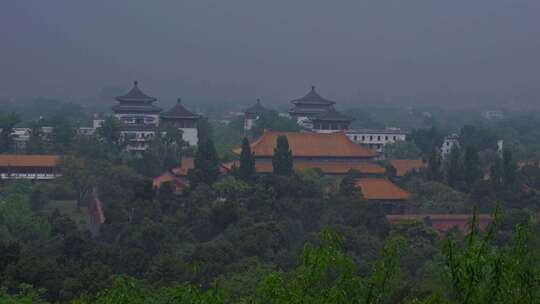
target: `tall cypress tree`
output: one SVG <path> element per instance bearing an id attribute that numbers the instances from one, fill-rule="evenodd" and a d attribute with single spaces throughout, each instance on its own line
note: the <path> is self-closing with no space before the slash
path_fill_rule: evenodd
<path id="1" fill-rule="evenodd" d="M 464 180 L 466 184 L 466 188 L 470 191 L 474 184 L 482 178 L 483 173 L 481 168 L 480 163 L 478 152 L 475 146 L 470 145 L 465 148 L 464 165 L 464 173 L 465 175 Z"/>
<path id="2" fill-rule="evenodd" d="M 507 189 L 514 185 L 516 181 L 517 173 L 517 167 L 514 161 L 513 160 L 512 153 L 510 149 L 505 149 L 503 153 L 503 161 L 502 159 L 503 165 L 503 183 L 505 188 Z"/>
<path id="3" fill-rule="evenodd" d="M 239 175 L 241 179 L 247 181 L 251 179 L 255 175 L 256 171 L 255 163 L 255 159 L 250 146 L 248 139 L 244 137 L 242 143 L 242 148 L 240 158 Z"/>
<path id="4" fill-rule="evenodd" d="M 199 141 L 196 154 L 194 160 L 194 168 L 190 174 L 190 183 L 192 187 L 194 187 L 201 182 L 211 185 L 218 179 L 220 171 L 219 170 L 219 159 L 212 140 L 209 138 L 205 138 Z"/>
<path id="5" fill-rule="evenodd" d="M 426 176 L 428 180 L 435 181 L 439 181 L 439 182 L 443 180 L 442 176 L 441 163 L 441 156 L 439 150 L 436 148 L 434 148 L 431 153 L 428 162 L 428 167 L 426 172 L 427 176 Z"/>
<path id="6" fill-rule="evenodd" d="M 283 135 L 279 135 L 277 139 L 277 145 L 274 151 L 273 160 L 272 158 L 273 173 L 277 175 L 286 176 L 291 176 L 293 172 L 293 163 L 292 152 L 290 149 L 287 137 Z"/>
<path id="7" fill-rule="evenodd" d="M 461 158 L 461 153 L 459 147 L 455 144 L 450 151 L 448 159 L 446 163 L 446 176 L 447 182 L 450 187 L 457 188 L 461 187 L 463 183 L 463 166 Z"/>

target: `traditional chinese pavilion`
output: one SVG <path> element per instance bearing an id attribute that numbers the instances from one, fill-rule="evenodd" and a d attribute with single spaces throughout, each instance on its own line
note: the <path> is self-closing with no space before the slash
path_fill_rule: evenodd
<path id="1" fill-rule="evenodd" d="M 0 154 L 0 179 L 19 179 L 42 180 L 51 180 L 59 176 L 57 166 L 61 156 L 55 155 L 16 155 Z"/>
<path id="2" fill-rule="evenodd" d="M 298 123 L 307 128 L 320 133 L 328 133 L 348 129 L 353 119 L 340 113 L 334 108 L 335 102 L 321 97 L 316 91 L 314 86 L 312 86 L 311 91 L 301 98 L 290 101 L 294 104 L 294 107 L 289 110 L 289 114 L 296 119 Z"/>
<path id="3" fill-rule="evenodd" d="M 121 133 L 122 137 L 127 141 L 127 145 L 126 149 L 129 151 L 142 151 L 146 150 L 150 141 L 155 135 L 156 130 L 159 124 L 159 113 L 163 110 L 153 104 L 157 99 L 149 96 L 142 92 L 136 80 L 132 89 L 127 94 L 114 98 L 120 103 L 112 107 L 115 116 L 119 119 L 122 124 Z"/>
<path id="4" fill-rule="evenodd" d="M 253 126 L 255 122 L 259 117 L 262 114 L 268 111 L 261 103 L 260 99 L 257 99 L 256 103 L 250 107 L 244 110 L 244 130 L 250 130 Z"/>
<path id="5" fill-rule="evenodd" d="M 160 125 L 163 127 L 169 126 L 173 126 L 179 129 L 183 132 L 183 139 L 191 145 L 196 145 L 198 141 L 197 130 L 197 126 L 198 122 L 201 117 L 199 114 L 192 113 L 183 106 L 181 99 L 177 99 L 177 102 L 175 106 L 169 110 L 161 113 L 160 118 Z"/>
<path id="6" fill-rule="evenodd" d="M 383 175 L 386 170 L 373 161 L 379 154 L 369 149 L 353 143 L 349 139 L 343 132 L 325 134 L 321 133 L 281 132 L 277 132 L 265 130 L 262 136 L 251 144 L 251 149 L 254 155 L 256 162 L 256 169 L 258 173 L 272 173 L 272 160 L 278 137 L 282 135 L 287 137 L 290 148 L 292 152 L 294 169 L 298 171 L 317 168 L 326 174 L 339 175 L 344 175 L 351 169 L 355 170 L 368 175 Z M 224 168 L 230 169 L 234 166 L 239 166 L 238 162 L 232 162 L 224 165 Z M 233 153 L 240 154 L 241 149 L 235 149 Z"/>

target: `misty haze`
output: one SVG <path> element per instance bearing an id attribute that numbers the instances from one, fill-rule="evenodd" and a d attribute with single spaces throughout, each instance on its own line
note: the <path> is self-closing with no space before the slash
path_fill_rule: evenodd
<path id="1" fill-rule="evenodd" d="M 294 1 L 202 0 L 193 1 L 95 0 L 3 0 L 0 6 L 0 250 L 0 304 L 98 304 L 195 303 L 199 304 L 378 303 L 431 304 L 540 303 L 540 1 L 534 0 L 421 1 L 373 0 L 343 1 L 301 0 Z"/>

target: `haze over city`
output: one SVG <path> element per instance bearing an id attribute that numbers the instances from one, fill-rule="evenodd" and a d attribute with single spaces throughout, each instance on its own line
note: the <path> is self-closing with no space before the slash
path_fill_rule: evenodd
<path id="1" fill-rule="evenodd" d="M 286 105 L 288 101 L 304 94 L 313 83 L 324 95 L 347 106 L 379 101 L 463 105 L 476 104 L 534 106 L 540 98 L 540 43 L 538 14 L 540 2 L 535 0 L 414 1 L 252 1 L 242 0 L 220 1 L 146 1 L 140 0 L 96 1 L 34 1 L 4 0 L 0 12 L 0 34 L 3 38 L 0 50 L 0 98 L 32 98 L 39 96 L 78 100 L 94 96 L 104 87 L 117 87 L 126 91 L 136 78 L 151 96 L 170 103 L 180 96 L 187 100 L 209 103 L 225 101 L 246 105 L 261 97 L 269 105 Z"/>

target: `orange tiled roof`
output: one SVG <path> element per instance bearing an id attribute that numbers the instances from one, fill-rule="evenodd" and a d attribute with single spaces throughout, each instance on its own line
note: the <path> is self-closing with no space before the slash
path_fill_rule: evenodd
<path id="1" fill-rule="evenodd" d="M 194 168 L 194 158 L 192 157 L 182 157 L 181 163 L 181 167 L 173 168 L 172 171 L 175 175 L 180 176 L 187 176 L 189 170 Z"/>
<path id="2" fill-rule="evenodd" d="M 169 171 L 166 171 L 159 176 L 153 179 L 153 187 L 158 189 L 162 186 L 161 185 L 168 182 L 172 182 L 178 190 L 179 189 L 187 187 L 187 182 L 183 180 L 180 177 L 176 176 Z"/>
<path id="3" fill-rule="evenodd" d="M 0 167 L 6 167 L 10 166 L 13 167 L 55 167 L 60 160 L 60 156 L 56 155 L 14 155 L 6 154 L 4 155 L 0 154 Z"/>
<path id="4" fill-rule="evenodd" d="M 425 218 L 429 218 L 431 221 L 431 226 L 435 229 L 443 232 L 455 227 L 462 231 L 470 231 L 470 222 L 472 218 L 472 214 L 402 214 L 398 215 L 386 215 L 387 220 L 391 223 L 395 223 L 412 221 L 417 222 L 423 222 Z M 494 218 L 488 214 L 477 214 L 478 227 L 483 230 Z"/>
<path id="5" fill-rule="evenodd" d="M 402 189 L 387 179 L 383 178 L 361 178 L 356 181 L 357 187 L 360 187 L 362 193 L 365 198 L 369 200 L 407 200 L 411 195 L 410 193 Z"/>
<path id="6" fill-rule="evenodd" d="M 386 169 L 374 163 L 362 162 L 335 162 L 313 161 L 294 161 L 294 170 L 299 171 L 310 169 L 321 169 L 322 172 L 326 174 L 346 174 L 351 168 L 362 173 L 371 174 L 384 174 Z M 273 170 L 272 163 L 268 161 L 267 162 L 259 161 L 256 164 L 256 171 L 259 173 L 271 173 Z M 232 169 L 233 166 L 239 167 L 239 161 L 234 161 L 221 165 L 228 170 Z"/>
<path id="7" fill-rule="evenodd" d="M 266 131 L 258 140 L 251 144 L 251 148 L 256 157 L 269 157 L 273 156 L 277 141 L 278 136 L 283 135 L 287 137 L 292 153 L 294 157 L 339 157 L 350 158 L 354 157 L 367 158 L 378 156 L 376 152 L 367 148 L 354 143 L 342 132 L 331 133 L 329 134 L 314 133 L 280 132 Z M 241 149 L 235 149 L 234 152 L 240 154 Z"/>
<path id="8" fill-rule="evenodd" d="M 396 175 L 401 177 L 410 172 L 415 170 L 418 171 L 426 167 L 426 164 L 420 159 L 397 159 L 393 160 L 390 160 L 391 165 L 396 169 Z"/>

